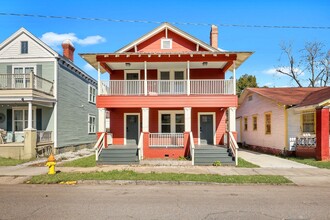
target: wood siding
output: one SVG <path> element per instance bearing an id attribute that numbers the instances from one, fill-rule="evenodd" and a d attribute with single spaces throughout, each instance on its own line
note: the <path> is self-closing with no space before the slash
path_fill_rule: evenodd
<path id="1" fill-rule="evenodd" d="M 176 96 L 116 96 L 97 96 L 97 108 L 140 108 L 144 107 L 155 108 L 175 108 L 179 107 L 181 108 L 189 106 L 192 107 L 237 107 L 237 96 L 233 95 L 201 95 L 181 96 Z"/>
<path id="2" fill-rule="evenodd" d="M 237 111 L 237 117 L 242 117 L 242 127 L 239 132 L 241 131 L 240 138 L 241 136 L 241 141 L 246 143 L 246 144 L 259 146 L 273 148 L 281 150 L 286 146 L 285 135 L 286 129 L 285 124 L 285 120 L 284 107 L 276 103 L 269 99 L 263 97 L 254 93 L 252 96 L 252 100 L 248 101 L 249 97 L 248 95 L 239 107 Z M 265 113 L 269 113 L 267 112 L 271 113 L 271 134 L 265 134 Z M 252 117 L 257 115 L 257 130 L 253 130 L 252 123 Z M 244 130 L 244 118 L 247 117 L 248 123 L 247 131 Z"/>

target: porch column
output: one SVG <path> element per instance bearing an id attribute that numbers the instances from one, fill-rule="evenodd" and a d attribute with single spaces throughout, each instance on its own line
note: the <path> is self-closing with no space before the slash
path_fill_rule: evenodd
<path id="1" fill-rule="evenodd" d="M 149 132 L 149 108 L 142 108 L 142 132 Z"/>
<path id="2" fill-rule="evenodd" d="M 101 78 L 100 67 L 100 62 L 98 62 L 98 95 L 102 94 L 101 93 L 101 81 L 100 83 Z"/>
<path id="3" fill-rule="evenodd" d="M 185 126 L 185 132 L 191 132 L 191 107 L 184 107 L 184 111 L 185 123 L 184 122 Z"/>
<path id="4" fill-rule="evenodd" d="M 27 127 L 30 131 L 32 128 L 32 102 L 28 102 L 28 127 Z"/>
<path id="5" fill-rule="evenodd" d="M 106 109 L 104 108 L 99 108 L 98 111 L 98 132 L 106 132 Z"/>
<path id="6" fill-rule="evenodd" d="M 144 95 L 147 96 L 147 63 L 148 62 L 144 61 Z"/>
<path id="7" fill-rule="evenodd" d="M 229 131 L 232 132 L 236 132 L 236 107 L 229 107 L 228 110 L 228 115 Z"/>
<path id="8" fill-rule="evenodd" d="M 234 60 L 233 62 L 233 67 L 234 65 L 233 72 L 233 94 L 236 95 L 236 65 Z"/>
<path id="9" fill-rule="evenodd" d="M 315 155 L 317 160 L 321 160 L 321 161 L 330 159 L 329 158 L 329 109 L 330 107 L 320 107 L 316 109 L 316 155 Z"/>
<path id="10" fill-rule="evenodd" d="M 190 93 L 190 61 L 187 61 L 187 94 L 189 97 Z"/>

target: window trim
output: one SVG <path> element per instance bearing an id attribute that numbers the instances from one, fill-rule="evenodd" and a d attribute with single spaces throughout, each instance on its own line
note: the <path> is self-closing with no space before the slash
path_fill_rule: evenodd
<path id="1" fill-rule="evenodd" d="M 88 84 L 88 102 L 95 104 L 96 104 L 96 98 L 97 94 L 96 87 L 90 84 Z M 94 96 L 92 96 L 92 100 L 90 99 L 91 95 L 90 90 L 92 87 L 92 93 L 94 90 L 95 94 Z"/>
<path id="2" fill-rule="evenodd" d="M 95 134 L 96 132 L 96 116 L 92 114 L 88 114 L 88 134 Z M 95 123 L 94 124 L 94 131 L 90 130 L 90 118 L 94 118 Z"/>
<path id="3" fill-rule="evenodd" d="M 141 78 L 140 70 L 124 70 L 124 80 L 127 80 L 127 74 L 130 73 L 138 73 L 138 80 L 141 80 L 140 76 Z"/>
<path id="4" fill-rule="evenodd" d="M 306 133 L 315 134 L 316 132 L 316 112 L 314 111 L 312 112 L 302 112 L 300 118 L 301 129 L 301 133 Z M 309 131 L 304 131 L 304 124 L 303 115 L 306 114 L 313 114 L 313 130 L 315 130 L 311 132 Z"/>
<path id="5" fill-rule="evenodd" d="M 246 115 L 243 119 L 243 125 L 244 125 L 243 129 L 244 131 L 248 131 L 248 118 Z M 246 122 L 246 123 L 245 124 L 245 122 Z"/>
<path id="6" fill-rule="evenodd" d="M 168 50 L 172 49 L 173 47 L 172 48 L 173 44 L 173 40 L 170 38 L 162 38 L 161 41 L 161 49 Z M 167 41 L 168 41 L 170 45 L 169 48 L 164 48 L 164 42 Z"/>
<path id="7" fill-rule="evenodd" d="M 161 80 L 161 72 L 169 72 L 170 78 L 169 80 L 175 80 L 175 72 L 183 72 L 184 79 L 182 80 L 186 80 L 186 69 L 181 68 L 177 69 L 173 69 L 174 68 L 170 69 L 157 69 L 157 80 Z"/>
<path id="8" fill-rule="evenodd" d="M 253 115 L 252 118 L 252 129 L 253 131 L 257 131 L 258 127 L 258 116 L 257 115 Z M 254 123 L 254 119 L 256 119 L 256 124 L 255 124 Z M 256 127 L 254 126 L 255 125 L 256 125 Z"/>
<path id="9" fill-rule="evenodd" d="M 15 132 L 22 132 L 20 131 L 16 131 L 15 128 L 15 113 L 13 112 L 22 110 L 23 112 L 23 120 L 22 118 L 23 124 L 23 132 L 25 128 L 24 127 L 25 121 L 28 121 L 28 119 L 25 120 L 24 115 L 25 117 L 24 111 L 27 111 L 28 113 L 28 107 L 12 107 L 12 131 Z M 36 106 L 32 106 L 33 114 L 32 118 L 34 118 L 34 120 L 32 120 L 32 128 L 35 129 L 36 129 L 36 112 L 37 108 Z"/>
<path id="10" fill-rule="evenodd" d="M 29 45 L 28 41 L 20 41 L 21 43 L 20 47 L 21 51 L 20 55 L 21 54 L 28 54 L 29 50 Z M 26 52 L 23 52 L 23 43 L 26 43 Z"/>
<path id="11" fill-rule="evenodd" d="M 159 111 L 158 112 L 158 132 L 161 133 L 162 133 L 162 128 L 161 115 L 164 114 L 170 114 L 171 116 L 170 127 L 171 133 L 179 133 L 177 132 L 176 132 L 176 123 L 175 119 L 176 119 L 175 115 L 178 114 L 183 114 L 184 116 L 184 110 L 161 110 Z M 185 121 L 184 124 L 182 125 L 185 125 Z M 175 131 L 175 132 L 173 132 L 171 131 Z M 174 118 L 173 116 L 174 114 Z"/>
<path id="12" fill-rule="evenodd" d="M 265 112 L 264 115 L 264 119 L 265 131 L 265 135 L 271 135 L 272 133 L 272 112 Z M 270 115 L 270 132 L 267 132 L 267 125 L 266 116 L 269 115 Z"/>

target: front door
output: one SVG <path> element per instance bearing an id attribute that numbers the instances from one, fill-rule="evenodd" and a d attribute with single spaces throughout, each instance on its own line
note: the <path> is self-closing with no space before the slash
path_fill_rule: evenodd
<path id="1" fill-rule="evenodd" d="M 126 73 L 126 94 L 129 95 L 140 95 L 140 81 L 138 81 L 139 79 L 139 73 Z"/>
<path id="2" fill-rule="evenodd" d="M 200 115 L 200 144 L 203 145 L 212 145 L 214 144 L 213 139 L 214 134 L 213 127 L 213 115 Z"/>
<path id="3" fill-rule="evenodd" d="M 126 145 L 137 145 L 138 143 L 138 126 L 139 124 L 138 119 L 138 115 L 126 115 Z"/>

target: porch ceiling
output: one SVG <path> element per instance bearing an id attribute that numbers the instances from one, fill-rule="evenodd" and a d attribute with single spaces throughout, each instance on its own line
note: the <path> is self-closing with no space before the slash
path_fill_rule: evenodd
<path id="1" fill-rule="evenodd" d="M 169 63 L 159 62 L 147 62 L 147 69 L 185 69 L 187 66 L 187 62 L 173 62 Z M 107 62 L 106 64 L 113 70 L 124 70 L 122 69 L 129 70 L 144 69 L 144 62 L 139 62 L 129 63 L 128 61 L 129 64 L 121 62 L 113 63 Z M 192 69 L 196 69 L 213 68 L 221 69 L 228 63 L 226 62 L 207 62 L 203 64 L 203 62 L 190 62 L 190 68 Z"/>

